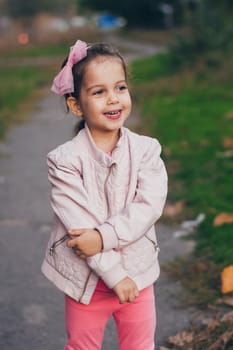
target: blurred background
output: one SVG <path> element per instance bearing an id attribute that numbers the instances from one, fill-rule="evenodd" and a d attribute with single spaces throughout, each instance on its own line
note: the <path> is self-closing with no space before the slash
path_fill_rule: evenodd
<path id="1" fill-rule="evenodd" d="M 88 42 L 109 41 L 116 45 L 130 63 L 132 94 L 135 105 L 132 126 L 137 132 L 157 137 L 163 146 L 163 155 L 169 175 L 169 193 L 162 223 L 179 237 L 195 244 L 190 256 L 177 259 L 162 268 L 184 287 L 182 303 L 204 309 L 207 313 L 212 308 L 218 314 L 232 310 L 233 301 L 233 215 L 232 200 L 233 196 L 232 173 L 233 141 L 233 0 L 101 0 L 0 0 L 0 174 L 0 193 L 3 199 L 0 212 L 2 280 L 11 272 L 11 284 L 0 297 L 3 306 L 7 299 L 22 282 L 17 279 L 18 269 L 7 266 L 8 246 L 15 247 L 10 243 L 14 233 L 6 234 L 10 230 L 21 230 L 23 235 L 28 232 L 27 240 L 32 240 L 31 231 L 25 228 L 32 221 L 44 223 L 38 230 L 49 232 L 44 195 L 47 191 L 46 170 L 41 175 L 45 184 L 39 185 L 41 180 L 36 179 L 34 164 L 36 157 L 41 163 L 49 149 L 62 141 L 62 127 L 57 135 L 53 124 L 53 133 L 46 125 L 42 126 L 45 116 L 55 117 L 60 107 L 53 112 L 54 99 L 49 96 L 49 87 L 70 47 L 78 38 Z M 196 335 L 191 346 L 198 350 L 213 345 L 212 349 L 233 349 L 232 316 L 213 327 L 207 328 L 198 341 L 199 327 L 192 330 Z M 25 181 L 13 180 L 22 171 L 23 153 L 27 154 L 28 167 L 32 166 L 29 191 L 21 185 Z M 33 121 L 37 121 L 41 135 L 36 139 L 37 128 L 23 137 L 16 133 L 10 136 L 15 126 L 29 125 Z M 24 246 L 16 251 L 23 266 L 32 267 L 24 255 Z M 17 144 L 19 137 L 31 140 L 30 146 Z M 45 249 L 41 245 L 36 268 L 36 274 Z M 173 342 L 171 349 L 188 349 L 188 343 L 179 346 Z M 15 202 L 16 187 L 22 192 Z M 41 309 L 33 308 L 29 312 L 40 314 Z M 2 333 L 6 342 L 8 332 L 5 328 Z M 17 349 L 16 337 L 10 348 Z M 18 159 L 19 166 L 13 166 L 14 158 Z M 64 105 L 59 112 L 65 116 Z M 10 154 L 7 147 L 15 147 Z M 51 347 L 43 345 L 43 349 L 55 349 Z M 37 186 L 37 194 L 31 190 Z M 28 271 L 29 281 L 32 271 Z M 42 239 L 44 245 L 47 237 Z"/>

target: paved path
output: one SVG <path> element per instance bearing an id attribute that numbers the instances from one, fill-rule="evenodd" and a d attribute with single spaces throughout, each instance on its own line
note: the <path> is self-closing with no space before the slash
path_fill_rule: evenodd
<path id="1" fill-rule="evenodd" d="M 40 271 L 41 262 L 43 258 L 49 235 L 52 214 L 49 204 L 49 185 L 47 181 L 46 154 L 52 149 L 70 138 L 75 120 L 71 116 L 67 116 L 63 101 L 50 93 L 47 97 L 38 102 L 29 122 L 11 130 L 6 141 L 0 144 L 0 265 L 1 286 L 0 291 L 0 350 L 58 350 L 63 349 L 65 338 L 63 319 L 63 295 L 44 278 Z M 164 272 L 156 285 L 158 315 L 157 348 L 162 344 L 164 336 L 170 335 L 186 326 L 192 310 L 178 308 L 180 288 L 179 284 L 170 280 Z M 158 225 L 158 233 L 161 250 L 161 262 L 172 259 L 178 254 L 183 254 L 188 247 L 187 243 L 173 239 L 170 228 Z M 114 326 L 111 320 L 107 328 L 102 350 L 118 350 Z"/>

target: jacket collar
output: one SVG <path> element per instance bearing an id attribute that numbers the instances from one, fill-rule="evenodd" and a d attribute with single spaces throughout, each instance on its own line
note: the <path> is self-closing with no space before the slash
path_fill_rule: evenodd
<path id="1" fill-rule="evenodd" d="M 85 125 L 85 128 L 81 130 L 77 136 L 74 138 L 77 140 L 81 138 L 82 146 L 86 148 L 87 153 L 93 158 L 102 166 L 106 167 L 110 167 L 112 164 L 117 163 L 117 159 L 118 160 L 120 155 L 124 148 L 122 146 L 125 140 L 126 134 L 125 136 L 126 131 L 125 128 L 121 128 L 120 131 L 120 137 L 113 151 L 111 156 L 106 153 L 97 147 L 93 139 L 90 131 L 87 125 Z"/>

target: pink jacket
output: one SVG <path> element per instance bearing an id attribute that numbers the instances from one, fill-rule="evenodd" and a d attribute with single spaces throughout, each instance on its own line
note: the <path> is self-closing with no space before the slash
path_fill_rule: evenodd
<path id="1" fill-rule="evenodd" d="M 62 291 L 81 303 L 88 305 L 100 276 L 108 287 L 112 288 L 120 281 L 127 276 L 133 279 L 140 290 L 152 284 L 159 277 L 158 250 L 159 250 L 156 239 L 154 224 L 162 214 L 167 192 L 167 176 L 164 164 L 160 157 L 161 147 L 157 140 L 136 134 L 125 128 L 121 128 L 121 136 L 111 156 L 96 148 L 88 128 L 86 126 L 79 134 L 70 141 L 60 146 L 48 154 L 49 179 L 52 185 L 51 196 L 51 203 L 54 213 L 54 221 L 51 235 L 42 268 L 43 273 Z M 73 228 L 97 228 L 102 235 L 103 243 L 103 251 L 85 260 L 80 259 L 72 249 L 66 246 L 67 231 Z"/>

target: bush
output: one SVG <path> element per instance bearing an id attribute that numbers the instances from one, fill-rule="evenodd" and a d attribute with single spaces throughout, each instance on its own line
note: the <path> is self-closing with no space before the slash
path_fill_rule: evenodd
<path id="1" fill-rule="evenodd" d="M 230 15 L 232 11 L 228 13 L 225 7 L 220 4 L 211 3 L 207 0 L 203 0 L 199 4 L 189 20 L 188 26 L 190 30 L 183 33 L 178 33 L 174 41 L 170 46 L 171 57 L 173 66 L 188 64 L 193 64 L 200 55 L 209 57 L 209 53 L 216 52 L 228 53 L 233 51 L 233 45 L 232 41 L 233 33 L 233 27 Z"/>

